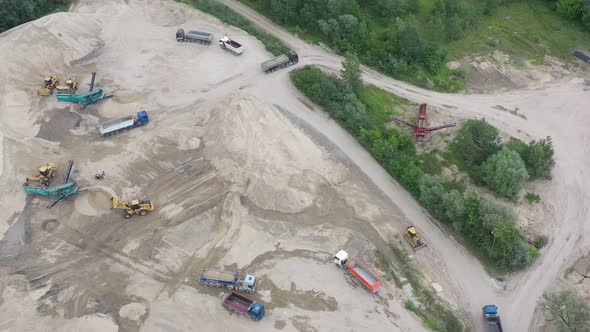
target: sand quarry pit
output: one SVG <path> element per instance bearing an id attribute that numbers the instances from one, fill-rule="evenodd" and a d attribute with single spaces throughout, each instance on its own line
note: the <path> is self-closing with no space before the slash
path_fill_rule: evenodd
<path id="1" fill-rule="evenodd" d="M 0 34 L 0 75 L 0 126 L 2 149 L 0 216 L 2 237 L 0 263 L 0 320 L 2 328 L 15 331 L 65 330 L 96 331 L 194 331 L 240 330 L 259 331 L 423 330 L 420 321 L 407 312 L 393 282 L 387 282 L 378 297 L 350 283 L 332 263 L 332 255 L 342 247 L 366 260 L 380 274 L 374 263 L 374 248 L 386 248 L 386 240 L 402 229 L 399 213 L 368 185 L 335 149 L 295 121 L 272 101 L 294 99 L 285 72 L 272 76 L 261 74 L 259 64 L 271 56 L 254 37 L 186 6 L 169 1 L 79 1 L 70 12 L 51 15 Z M 267 317 L 259 323 L 228 313 L 220 304 L 225 290 L 203 287 L 196 281 L 200 271 L 207 266 L 246 271 L 261 278 L 254 299 L 266 305 Z M 73 177 L 90 190 L 49 210 L 47 199 L 26 197 L 21 187 L 22 180 L 44 162 L 58 163 L 58 176 L 69 160 L 75 160 Z M 53 97 L 36 96 L 44 75 L 76 76 L 85 90 L 92 71 L 97 71 L 97 85 L 116 97 L 81 111 L 78 106 L 60 103 Z M 179 26 L 211 31 L 217 37 L 226 33 L 247 46 L 243 55 L 237 58 L 214 45 L 178 44 L 173 36 Z M 105 139 L 96 133 L 95 126 L 104 120 L 125 116 L 140 109 L 149 111 L 152 123 Z M 123 220 L 123 211 L 109 209 L 112 194 L 126 201 L 137 197 L 152 200 L 157 210 L 146 216 Z M 107 177 L 99 181 L 93 177 L 104 170 Z"/>

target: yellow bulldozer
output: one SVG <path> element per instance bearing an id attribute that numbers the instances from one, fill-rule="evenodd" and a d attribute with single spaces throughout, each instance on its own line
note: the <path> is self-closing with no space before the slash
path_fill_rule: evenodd
<path id="1" fill-rule="evenodd" d="M 44 87 L 38 90 L 38 94 L 44 96 L 52 95 L 54 88 L 55 90 L 59 82 L 59 78 L 55 75 L 51 75 L 49 76 L 44 79 Z"/>
<path id="2" fill-rule="evenodd" d="M 74 78 L 70 77 L 65 81 L 65 85 L 61 85 L 56 88 L 58 93 L 63 93 L 68 94 L 72 93 L 76 91 L 78 87 L 78 81 Z"/>
<path id="3" fill-rule="evenodd" d="M 414 251 L 416 251 L 427 246 L 425 242 L 424 242 L 414 226 L 409 226 L 411 227 L 407 227 L 406 233 L 404 237 L 408 242 Z"/>
<path id="4" fill-rule="evenodd" d="M 38 182 L 44 186 L 49 186 L 51 181 L 55 175 L 57 168 L 56 164 L 50 163 L 45 164 L 47 165 L 43 165 L 38 168 L 38 175 L 30 176 L 26 178 L 25 186 L 28 186 L 32 182 Z"/>
<path id="5" fill-rule="evenodd" d="M 120 202 L 116 196 L 111 198 L 113 204 L 112 207 L 114 209 L 125 209 L 124 219 L 128 219 L 135 215 L 139 214 L 140 216 L 144 216 L 155 209 L 154 205 L 148 200 L 143 200 L 135 199 L 130 202 L 126 203 Z"/>

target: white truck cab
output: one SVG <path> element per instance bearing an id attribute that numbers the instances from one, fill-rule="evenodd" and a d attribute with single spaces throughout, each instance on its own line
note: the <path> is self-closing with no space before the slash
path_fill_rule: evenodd
<path id="1" fill-rule="evenodd" d="M 349 256 L 350 255 L 346 252 L 347 251 L 341 250 L 337 252 L 334 258 L 334 262 L 338 267 L 343 268 L 348 260 Z"/>
<path id="2" fill-rule="evenodd" d="M 253 293 L 255 292 L 256 284 L 256 277 L 252 275 L 248 274 L 246 274 L 242 282 L 241 281 L 242 290 L 243 288 L 246 292 Z"/>

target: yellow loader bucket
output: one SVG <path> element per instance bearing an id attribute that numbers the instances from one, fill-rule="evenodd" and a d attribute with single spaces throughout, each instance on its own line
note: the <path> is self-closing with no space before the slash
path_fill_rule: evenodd
<path id="1" fill-rule="evenodd" d="M 51 94 L 51 91 L 47 88 L 42 88 L 38 90 L 38 95 L 45 96 L 47 96 Z"/>

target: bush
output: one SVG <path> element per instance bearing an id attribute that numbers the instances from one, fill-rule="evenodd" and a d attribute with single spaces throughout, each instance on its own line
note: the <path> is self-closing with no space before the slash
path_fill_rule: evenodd
<path id="1" fill-rule="evenodd" d="M 530 142 L 524 158 L 523 158 L 526 164 L 528 172 L 532 179 L 538 178 L 549 179 L 551 178 L 551 170 L 555 165 L 554 154 L 554 150 L 551 138 L 547 137 L 538 141 L 532 141 Z"/>
<path id="2" fill-rule="evenodd" d="M 541 197 L 539 195 L 529 192 L 527 192 L 525 196 L 525 200 L 530 204 L 537 203 L 541 201 Z"/>
<path id="3" fill-rule="evenodd" d="M 459 166 L 468 171 L 473 176 L 474 171 L 490 157 L 499 151 L 501 146 L 499 134 L 497 129 L 486 122 L 484 118 L 480 120 L 469 120 L 465 121 L 457 132 L 454 142 L 451 145 L 451 150 L 461 164 Z"/>
<path id="4" fill-rule="evenodd" d="M 4 0 L 0 2 L 0 33 L 16 26 L 54 12 L 59 11 L 66 11 L 71 1 L 67 0 Z"/>
<path id="5" fill-rule="evenodd" d="M 528 180 L 529 176 L 525 165 L 518 153 L 503 147 L 502 150 L 488 159 L 484 164 L 482 168 L 483 180 L 489 188 L 502 195 L 511 199 L 515 199 L 518 193 L 524 184 Z"/>

